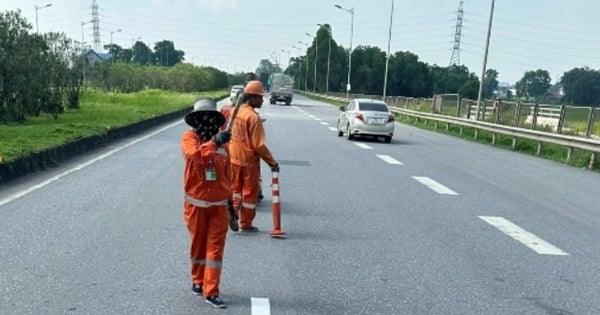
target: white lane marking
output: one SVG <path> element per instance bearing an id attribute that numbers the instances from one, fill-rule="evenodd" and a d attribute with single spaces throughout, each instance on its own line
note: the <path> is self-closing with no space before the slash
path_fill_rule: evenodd
<path id="1" fill-rule="evenodd" d="M 388 155 L 377 155 L 377 157 L 378 157 L 389 164 L 398 165 L 403 165 L 403 163 L 399 161 Z"/>
<path id="2" fill-rule="evenodd" d="M 333 127 L 329 127 L 330 130 L 336 132 L 337 132 L 337 128 Z"/>
<path id="3" fill-rule="evenodd" d="M 323 121 L 322 120 L 321 118 L 315 118 L 315 120 L 319 121 Z"/>
<path id="4" fill-rule="evenodd" d="M 325 122 L 320 122 L 320 124 L 325 125 L 329 125 L 329 123 Z"/>
<path id="5" fill-rule="evenodd" d="M 429 188 L 440 194 L 454 195 L 458 195 L 458 194 L 447 187 L 443 185 L 428 177 L 411 176 L 413 177 L 413 178 Z"/>
<path id="6" fill-rule="evenodd" d="M 368 145 L 367 145 L 363 143 L 356 143 L 355 141 L 355 145 L 363 149 L 374 149 Z"/>
<path id="7" fill-rule="evenodd" d="M 267 298 L 259 298 L 251 297 L 251 314 L 254 315 L 269 315 L 271 314 L 270 310 L 270 306 L 269 299 Z"/>
<path id="8" fill-rule="evenodd" d="M 0 207 L 5 205 L 34 191 L 44 187 L 66 176 L 82 169 L 91 165 L 116 153 L 123 150 L 151 137 L 177 125 L 182 123 L 181 122 L 177 122 L 166 126 L 154 132 L 132 141 L 122 146 L 118 147 L 99 156 L 95 158 L 80 164 L 74 167 L 73 168 L 53 177 L 20 192 L 12 195 L 4 199 L 0 200 Z"/>
<path id="9" fill-rule="evenodd" d="M 569 255 L 569 254 L 538 237 L 534 234 L 525 230 L 502 217 L 484 216 L 479 216 L 480 219 L 493 226 L 514 239 L 538 253 L 544 255 Z"/>

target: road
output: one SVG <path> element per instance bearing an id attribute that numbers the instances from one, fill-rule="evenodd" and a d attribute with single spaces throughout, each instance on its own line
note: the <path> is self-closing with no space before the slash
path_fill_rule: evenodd
<path id="1" fill-rule="evenodd" d="M 281 165 L 280 180 L 282 226 L 288 236 L 280 241 L 267 236 L 272 227 L 269 167 L 263 167 L 265 199 L 260 203 L 255 223 L 262 231 L 257 234 L 228 233 L 221 286 L 222 297 L 229 306 L 224 312 L 212 308 L 190 292 L 188 238 L 182 215 L 182 158 L 178 140 L 187 126 L 178 121 L 75 158 L 55 168 L 16 180 L 0 188 L 0 314 L 212 314 L 218 312 L 238 314 L 600 314 L 600 176 L 592 172 L 399 124 L 391 145 L 369 140 L 349 141 L 335 134 L 338 111 L 335 107 L 297 96 L 291 106 L 264 104 L 260 115 L 266 119 L 267 144 Z"/>

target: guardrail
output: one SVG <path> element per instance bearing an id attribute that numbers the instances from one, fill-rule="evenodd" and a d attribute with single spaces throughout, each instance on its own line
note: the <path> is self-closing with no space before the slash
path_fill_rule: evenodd
<path id="1" fill-rule="evenodd" d="M 460 127 L 459 133 L 462 135 L 464 126 L 475 129 L 474 138 L 477 139 L 479 130 L 483 130 L 492 133 L 492 145 L 495 145 L 497 136 L 499 134 L 512 137 L 512 149 L 514 150 L 516 146 L 516 139 L 519 138 L 537 141 L 537 155 L 541 155 L 542 143 L 548 143 L 563 146 L 567 148 L 567 161 L 571 158 L 573 149 L 575 148 L 591 152 L 588 168 L 592 170 L 596 161 L 596 156 L 600 151 L 600 141 L 587 138 L 558 134 L 503 125 L 457 117 L 410 110 L 394 106 L 390 106 L 390 110 L 395 113 L 415 118 L 415 122 L 422 118 L 427 123 L 428 120 L 434 120 L 434 130 L 438 129 L 438 123 L 445 123 L 447 131 L 450 125 L 456 125 Z M 305 93 L 307 94 L 325 98 L 338 100 L 340 98 L 311 93 Z"/>

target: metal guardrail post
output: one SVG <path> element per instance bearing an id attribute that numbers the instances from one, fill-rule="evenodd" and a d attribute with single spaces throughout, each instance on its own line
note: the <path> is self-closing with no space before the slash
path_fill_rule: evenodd
<path id="1" fill-rule="evenodd" d="M 590 111 L 588 115 L 588 121 L 586 131 L 586 135 L 585 133 L 586 138 L 590 138 L 593 131 L 593 129 L 597 112 L 594 108 L 590 108 Z"/>
<path id="2" fill-rule="evenodd" d="M 566 106 L 562 105 L 561 104 L 560 109 L 559 120 L 557 128 L 557 133 L 562 134 L 565 118 L 566 110 Z"/>
<path id="3" fill-rule="evenodd" d="M 534 129 L 534 131 L 537 127 L 537 120 L 539 108 L 539 104 L 537 103 L 536 102 L 533 108 L 532 119 L 532 125 L 531 129 Z"/>
<path id="4" fill-rule="evenodd" d="M 521 103 L 517 102 L 516 104 L 515 117 L 515 127 L 520 127 L 521 108 Z"/>

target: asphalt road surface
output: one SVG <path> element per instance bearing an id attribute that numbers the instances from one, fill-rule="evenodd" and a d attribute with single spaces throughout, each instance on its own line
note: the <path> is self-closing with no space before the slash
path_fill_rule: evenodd
<path id="1" fill-rule="evenodd" d="M 187 126 L 180 120 L 72 159 L 62 165 L 0 186 L 0 314 L 329 314 L 600 314 L 600 174 L 399 124 L 391 144 L 370 140 L 349 141 L 336 135 L 337 108 L 296 95 L 292 106 L 264 104 L 260 112 L 265 121 L 267 144 L 280 163 L 280 185 L 282 224 L 286 239 L 269 238 L 272 227 L 270 185 L 271 173 L 264 163 L 262 173 L 265 198 L 259 206 L 255 224 L 262 230 L 256 234 L 228 233 L 220 293 L 229 308 L 216 310 L 191 293 L 188 251 L 189 242 L 182 215 L 182 159 L 179 140 Z"/>

